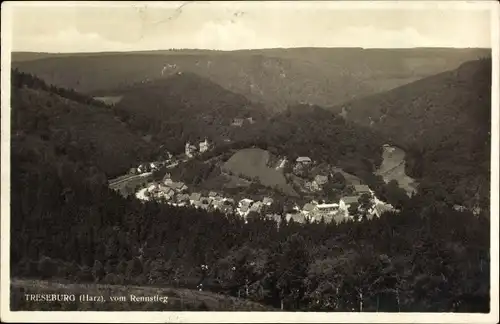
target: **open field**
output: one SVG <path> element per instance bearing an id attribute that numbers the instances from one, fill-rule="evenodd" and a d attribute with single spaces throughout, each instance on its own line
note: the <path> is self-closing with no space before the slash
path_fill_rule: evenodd
<path id="1" fill-rule="evenodd" d="M 406 175 L 405 170 L 405 153 L 402 149 L 396 147 L 392 147 L 388 148 L 385 148 L 383 154 L 383 161 L 380 167 L 376 172 L 377 175 L 381 175 L 386 183 L 392 180 L 396 180 L 401 188 L 402 188 L 408 193 L 413 193 L 416 191 L 414 179 Z"/>
<path id="2" fill-rule="evenodd" d="M 122 97 L 123 96 L 110 96 L 106 97 L 94 97 L 95 100 L 99 100 L 107 104 L 112 105 L 113 105 L 121 101 Z"/>
<path id="3" fill-rule="evenodd" d="M 239 311 L 270 311 L 274 309 L 253 302 L 228 296 L 224 296 L 209 292 L 178 288 L 139 286 L 106 285 L 102 284 L 72 284 L 49 281 L 22 279 L 12 279 L 11 284 L 11 311 L 29 311 L 84 311 L 179 311 L 183 310 L 188 311 L 228 311 L 232 310 Z M 76 302 L 32 302 L 26 301 L 25 294 L 42 294 L 74 294 Z M 149 297 L 159 296 L 168 298 L 166 302 L 155 301 L 145 302 L 133 301 L 132 295 L 136 297 L 144 296 Z M 93 296 L 102 296 L 102 301 L 93 302 L 79 301 L 79 295 L 86 295 Z M 114 297 L 125 297 L 126 301 L 110 301 Z"/>
<path id="4" fill-rule="evenodd" d="M 235 175 L 241 175 L 248 178 L 257 178 L 262 185 L 273 188 L 277 187 L 287 195 L 296 196 L 297 194 L 293 188 L 287 183 L 285 177 L 281 172 L 267 166 L 270 153 L 264 150 L 255 148 L 241 150 L 234 154 L 222 167 L 225 172 L 230 172 Z"/>

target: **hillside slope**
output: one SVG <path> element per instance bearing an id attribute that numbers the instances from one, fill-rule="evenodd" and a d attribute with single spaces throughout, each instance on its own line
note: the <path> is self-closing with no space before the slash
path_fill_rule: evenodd
<path id="1" fill-rule="evenodd" d="M 14 154 L 24 154 L 31 150 L 43 149 L 48 157 L 52 151 L 56 160 L 60 155 L 73 161 L 83 161 L 97 166 L 109 176 L 125 171 L 151 152 L 151 146 L 147 143 L 126 124 L 116 117 L 110 108 L 93 101 L 89 98 L 68 91 L 64 93 L 53 87 L 49 87 L 39 79 L 14 71 L 12 77 L 12 147 Z"/>
<path id="2" fill-rule="evenodd" d="M 410 160 L 409 169 L 410 175 L 421 178 L 426 178 L 432 182 L 441 182 L 443 187 L 450 193 L 454 193 L 457 202 L 466 197 L 469 201 L 477 194 L 482 197 L 489 197 L 489 178 L 491 82 L 491 59 L 473 61 L 465 63 L 455 70 L 446 72 L 400 87 L 396 89 L 357 100 L 331 108 L 337 113 L 344 115 L 347 119 L 376 131 L 407 151 Z"/>
<path id="3" fill-rule="evenodd" d="M 89 93 L 96 91 L 116 88 L 142 81 L 167 77 L 180 71 L 194 73 L 207 78 L 233 92 L 242 94 L 251 100 L 265 103 L 269 107 L 276 110 L 283 110 L 287 105 L 305 102 L 325 106 L 334 105 L 367 95 L 388 90 L 437 73 L 456 68 L 463 62 L 491 55 L 489 49 L 372 49 L 350 48 L 296 48 L 294 49 L 269 49 L 227 52 L 186 50 L 127 53 L 99 53 L 45 56 L 39 54 L 40 60 L 25 53 L 13 54 L 13 66 L 25 71 L 38 75 L 51 83 Z"/>
<path id="4" fill-rule="evenodd" d="M 208 311 L 274 311 L 271 307 L 262 305 L 251 301 L 214 293 L 180 288 L 172 288 L 148 286 L 128 286 L 101 284 L 78 284 L 49 281 L 20 279 L 11 280 L 11 306 L 13 311 L 85 311 Z M 77 299 L 81 295 L 102 296 L 105 302 L 82 302 L 78 300 L 74 302 L 45 303 L 27 302 L 25 296 L 25 291 L 34 294 L 74 294 Z M 156 301 L 152 302 L 137 302 L 142 297 L 155 297 L 153 296 L 168 297 L 165 302 Z M 111 297 L 125 297 L 127 301 L 111 301 Z"/>
<path id="5" fill-rule="evenodd" d="M 266 119 L 266 113 L 262 105 L 253 103 L 243 96 L 229 91 L 207 79 L 192 73 L 173 74 L 167 78 L 136 84 L 106 92 L 109 95 L 122 97 L 114 108 L 120 113 L 125 114 L 128 121 L 135 126 L 148 132 L 160 140 L 169 141 L 170 145 L 183 149 L 185 141 L 191 141 L 202 140 L 205 136 L 212 141 L 222 141 L 223 139 L 236 137 L 241 139 L 249 134 L 250 130 Z M 252 117 L 254 125 L 247 121 L 242 127 L 231 126 L 235 118 L 242 119 Z"/>

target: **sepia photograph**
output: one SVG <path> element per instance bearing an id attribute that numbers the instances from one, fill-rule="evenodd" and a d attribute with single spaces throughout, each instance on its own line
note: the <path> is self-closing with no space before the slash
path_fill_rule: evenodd
<path id="1" fill-rule="evenodd" d="M 7 1 L 2 3 L 1 218 L 1 322 L 288 322 L 498 323 L 498 176 L 499 4 L 495 1 L 193 1 L 178 2 L 36 1 Z"/>

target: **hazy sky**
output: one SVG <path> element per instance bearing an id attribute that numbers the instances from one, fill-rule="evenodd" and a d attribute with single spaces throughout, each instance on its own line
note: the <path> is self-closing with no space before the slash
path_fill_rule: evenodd
<path id="1" fill-rule="evenodd" d="M 352 2 L 342 7 L 340 3 L 318 2 L 287 3 L 239 2 L 194 2 L 164 3 L 162 8 L 156 3 L 101 4 L 94 2 L 92 7 L 63 3 L 42 6 L 39 2 L 22 6 L 21 2 L 11 2 L 12 16 L 12 50 L 17 51 L 62 52 L 82 52 L 148 50 L 176 48 L 197 48 L 227 50 L 254 48 L 297 47 L 357 47 L 374 48 L 441 47 L 490 47 L 490 10 L 462 3 L 460 8 L 451 9 L 449 3 L 439 5 L 430 1 L 425 4 L 410 3 L 394 5 Z M 408 9 L 409 4 L 415 9 Z"/>

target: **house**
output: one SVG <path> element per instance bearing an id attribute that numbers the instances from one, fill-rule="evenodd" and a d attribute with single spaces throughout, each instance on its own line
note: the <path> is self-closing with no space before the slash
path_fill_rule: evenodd
<path id="1" fill-rule="evenodd" d="M 245 217 L 247 216 L 250 210 L 250 207 L 247 205 L 243 205 L 237 209 L 239 215 Z"/>
<path id="2" fill-rule="evenodd" d="M 263 205 L 269 206 L 272 205 L 273 201 L 274 202 L 272 198 L 268 197 L 264 197 L 262 201 Z"/>
<path id="3" fill-rule="evenodd" d="M 372 195 L 372 192 L 370 188 L 366 185 L 357 184 L 359 185 L 354 185 L 354 189 L 356 193 L 360 195 L 365 194 Z"/>
<path id="4" fill-rule="evenodd" d="M 262 209 L 263 205 L 262 202 L 258 201 L 256 202 L 251 206 L 250 211 L 253 212 L 260 213 Z"/>
<path id="5" fill-rule="evenodd" d="M 315 210 L 316 206 L 315 204 L 311 203 L 306 203 L 303 207 L 302 209 L 302 213 L 306 215 L 306 216 L 309 215 Z"/>
<path id="6" fill-rule="evenodd" d="M 232 124 L 230 125 L 240 127 L 243 125 L 244 119 L 240 118 L 234 118 Z"/>
<path id="7" fill-rule="evenodd" d="M 188 189 L 188 187 L 182 182 L 174 182 L 168 185 L 173 189 L 178 192 L 182 192 Z"/>
<path id="8" fill-rule="evenodd" d="M 464 206 L 455 204 L 453 207 L 454 210 L 457 211 L 463 212 L 467 210 L 468 209 Z"/>
<path id="9" fill-rule="evenodd" d="M 304 184 L 304 188 L 307 190 L 312 191 L 317 191 L 319 188 L 317 184 L 313 181 L 313 182 L 306 181 Z"/>
<path id="10" fill-rule="evenodd" d="M 229 206 L 233 206 L 235 203 L 234 199 L 230 198 L 223 198 L 224 205 Z"/>
<path id="11" fill-rule="evenodd" d="M 243 206 L 250 206 L 253 202 L 253 200 L 251 199 L 245 198 L 239 201 L 239 205 L 240 207 Z"/>
<path id="12" fill-rule="evenodd" d="M 194 204 L 194 202 L 199 202 L 201 198 L 201 194 L 199 193 L 192 193 L 189 198 L 191 204 Z"/>
<path id="13" fill-rule="evenodd" d="M 305 223 L 306 221 L 306 216 L 301 213 L 287 213 L 286 215 L 286 219 L 288 223 L 291 220 L 298 223 Z"/>
<path id="14" fill-rule="evenodd" d="M 245 119 L 251 124 L 252 124 L 256 121 L 254 121 L 253 117 L 249 117 Z"/>
<path id="15" fill-rule="evenodd" d="M 328 177 L 323 175 L 316 175 L 315 179 L 314 177 L 314 183 L 315 181 L 318 186 L 321 186 L 327 183 L 328 181 Z"/>
<path id="16" fill-rule="evenodd" d="M 199 143 L 199 152 L 201 153 L 205 152 L 209 150 L 209 145 L 210 145 L 206 138 L 205 139 L 204 141 Z"/>
<path id="17" fill-rule="evenodd" d="M 209 198 L 207 197 L 203 197 L 200 199 L 201 207 L 204 209 L 208 209 L 211 204 L 211 202 Z"/>
<path id="18" fill-rule="evenodd" d="M 213 203 L 212 204 L 213 208 L 217 210 L 222 209 L 223 205 L 223 201 L 221 200 L 215 200 L 211 202 Z"/>
<path id="19" fill-rule="evenodd" d="M 191 205 L 196 208 L 197 208 L 197 209 L 202 207 L 202 205 L 201 201 L 197 200 L 195 201 L 191 201 Z"/>
<path id="20" fill-rule="evenodd" d="M 197 147 L 193 145 L 188 142 L 185 145 L 185 152 L 186 156 L 190 158 L 192 157 L 196 154 L 197 148 Z"/>
<path id="21" fill-rule="evenodd" d="M 154 183 L 150 184 L 147 188 L 147 191 L 150 192 L 156 191 L 158 188 L 159 187 L 155 184 Z"/>
<path id="22" fill-rule="evenodd" d="M 145 173 L 150 171 L 151 169 L 150 170 L 150 165 L 148 164 L 141 164 L 137 169 L 138 173 Z"/>
<path id="23" fill-rule="evenodd" d="M 392 211 L 395 209 L 389 204 L 376 204 L 376 205 L 372 207 L 369 211 L 368 216 L 369 216 L 368 219 L 370 219 L 374 216 L 380 217 L 384 212 L 388 211 Z"/>
<path id="24" fill-rule="evenodd" d="M 253 203 L 253 200 L 245 198 L 246 199 L 242 199 L 239 203 L 239 208 L 238 206 L 237 210 L 240 216 L 242 216 L 246 217 L 250 211 L 250 208 Z"/>
<path id="25" fill-rule="evenodd" d="M 167 194 L 171 195 L 175 194 L 175 191 L 169 186 L 163 184 L 159 184 L 158 189 L 164 193 Z"/>
<path id="26" fill-rule="evenodd" d="M 208 197 L 213 199 L 217 197 L 218 195 L 216 192 L 212 191 L 210 193 L 209 191 Z"/>
<path id="27" fill-rule="evenodd" d="M 177 202 L 181 203 L 185 202 L 187 202 L 185 203 L 190 202 L 190 196 L 187 194 L 181 194 L 177 195 Z"/>
<path id="28" fill-rule="evenodd" d="M 160 168 L 160 164 L 157 162 L 151 162 L 150 165 L 150 169 L 153 170 L 158 170 Z"/>
<path id="29" fill-rule="evenodd" d="M 298 157 L 296 160 L 297 163 L 304 164 L 311 164 L 312 162 L 312 160 L 308 157 Z"/>
<path id="30" fill-rule="evenodd" d="M 339 202 L 339 209 L 345 212 L 346 213 L 348 213 L 348 210 L 350 206 L 354 203 L 358 203 L 360 197 L 358 196 L 346 196 L 348 197 L 343 197 Z"/>
<path id="31" fill-rule="evenodd" d="M 320 214 L 337 214 L 340 208 L 339 204 L 335 203 L 331 203 L 333 204 L 318 204 L 316 207 L 316 211 Z"/>

